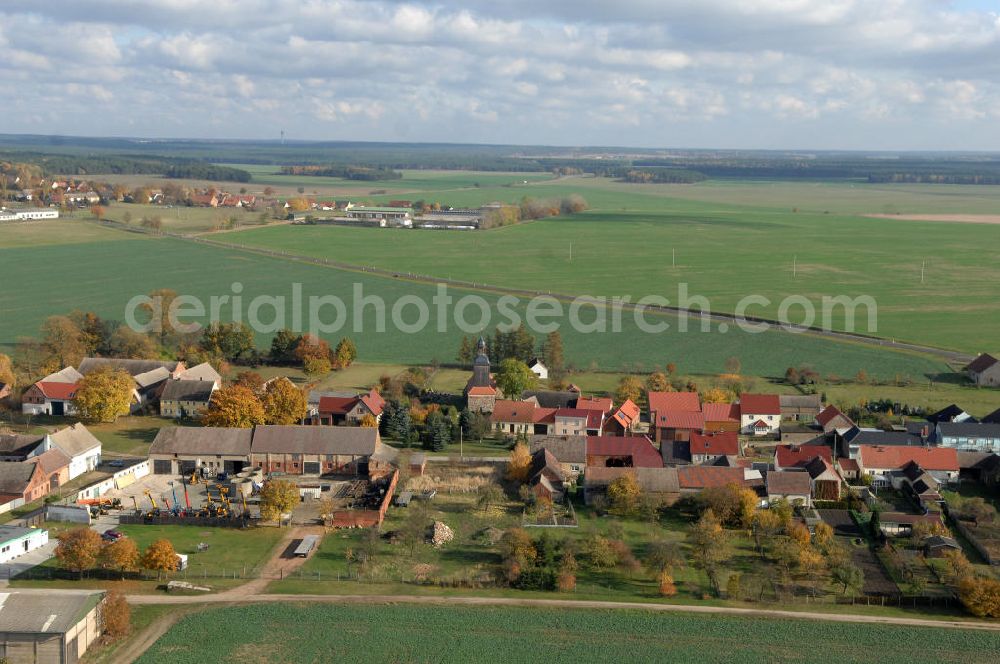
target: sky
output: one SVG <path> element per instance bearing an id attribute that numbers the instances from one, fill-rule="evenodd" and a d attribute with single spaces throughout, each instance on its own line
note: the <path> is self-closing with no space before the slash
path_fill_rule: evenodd
<path id="1" fill-rule="evenodd" d="M 443 0 L 436 2 L 372 0 L 2 0 L 0 8 L 0 131 L 8 133 L 201 138 L 277 138 L 280 132 L 293 139 L 717 148 L 907 150 L 1000 150 L 1000 0 Z"/>

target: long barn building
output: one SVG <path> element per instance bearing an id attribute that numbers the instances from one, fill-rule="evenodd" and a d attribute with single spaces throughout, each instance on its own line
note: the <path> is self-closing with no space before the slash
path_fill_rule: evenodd
<path id="1" fill-rule="evenodd" d="M 166 427 L 159 432 L 150 449 L 154 474 L 185 475 L 204 467 L 214 472 L 238 473 L 247 467 L 259 467 L 266 473 L 281 473 L 291 475 L 352 475 L 378 478 L 390 473 L 396 458 L 396 450 L 382 443 L 377 429 L 365 427 L 335 427 L 262 425 L 251 429 L 204 427 Z"/>

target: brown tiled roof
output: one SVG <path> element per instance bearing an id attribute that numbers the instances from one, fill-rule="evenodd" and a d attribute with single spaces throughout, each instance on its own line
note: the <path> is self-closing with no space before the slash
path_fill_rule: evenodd
<path id="1" fill-rule="evenodd" d="M 809 473 L 802 471 L 769 471 L 766 476 L 766 485 L 768 494 L 773 495 L 811 495 L 811 479 Z"/>
<path id="2" fill-rule="evenodd" d="M 1000 362 L 998 359 L 989 354 L 983 353 L 978 356 L 966 366 L 966 370 L 976 373 L 980 373 Z"/>
<path id="3" fill-rule="evenodd" d="M 779 396 L 775 394 L 742 394 L 740 397 L 740 410 L 743 415 L 781 415 L 781 409 Z"/>

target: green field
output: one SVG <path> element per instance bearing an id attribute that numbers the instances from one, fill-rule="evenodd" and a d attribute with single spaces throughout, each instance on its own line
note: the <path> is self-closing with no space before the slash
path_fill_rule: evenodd
<path id="1" fill-rule="evenodd" d="M 679 284 L 687 284 L 688 294 L 707 296 L 712 309 L 731 313 L 742 297 L 760 294 L 772 303 L 749 308 L 751 314 L 774 318 L 783 297 L 801 295 L 817 305 L 816 325 L 822 323 L 821 297 L 870 295 L 878 304 L 877 328 L 869 331 L 865 309 L 859 309 L 855 331 L 974 353 L 1000 347 L 1000 332 L 981 323 L 1000 314 L 995 284 L 1000 282 L 1000 267 L 982 247 L 1000 246 L 1000 225 L 860 218 L 856 213 L 870 206 L 871 213 L 895 210 L 965 213 L 1000 209 L 1000 188 L 976 188 L 965 197 L 953 188 L 935 194 L 930 187 L 910 187 L 896 194 L 864 185 L 779 184 L 757 183 L 769 195 L 749 196 L 755 205 L 734 203 L 755 190 L 745 183 L 689 186 L 625 185 L 605 180 L 574 178 L 559 183 L 528 186 L 531 194 L 541 197 L 582 193 L 594 209 L 574 217 L 549 219 L 485 232 L 465 233 L 320 226 L 283 226 L 244 231 L 229 240 L 301 254 L 444 278 L 570 294 L 641 297 L 655 293 L 679 304 Z M 467 206 L 492 199 L 515 201 L 525 192 L 497 189 L 449 193 L 446 202 Z M 834 329 L 845 329 L 842 307 L 830 312 Z M 792 322 L 803 321 L 800 307 L 790 312 Z M 839 206 L 826 205 L 840 193 L 846 194 Z M 789 203 L 779 208 L 775 199 L 786 197 Z M 825 206 L 842 211 L 824 214 Z"/>
<path id="2" fill-rule="evenodd" d="M 485 188 L 509 185 L 521 185 L 524 181 L 535 182 L 552 179 L 553 175 L 545 173 L 523 173 L 460 171 L 404 170 L 402 179 L 367 181 L 318 176 L 301 176 L 281 174 L 279 167 L 268 165 L 227 164 L 252 173 L 252 181 L 247 187 L 255 190 L 267 186 L 282 188 L 296 188 L 301 185 L 307 193 L 335 190 L 366 192 L 383 189 L 394 193 L 413 192 L 428 192 L 429 197 L 434 192 L 481 187 Z"/>
<path id="3" fill-rule="evenodd" d="M 198 297 L 208 306 L 210 296 L 233 296 L 232 283 L 241 282 L 244 311 L 256 294 L 287 297 L 286 321 L 290 322 L 292 283 L 300 283 L 305 301 L 312 295 L 334 295 L 344 299 L 351 319 L 354 283 L 360 284 L 364 294 L 378 294 L 389 307 L 404 295 L 415 295 L 429 304 L 429 325 L 420 333 L 406 333 L 388 323 L 385 333 L 376 333 L 374 308 L 363 309 L 361 333 L 355 331 L 354 320 L 346 321 L 345 331 L 326 335 L 334 340 L 347 333 L 356 340 L 361 359 L 372 362 L 409 364 L 453 361 L 462 332 L 450 322 L 444 332 L 437 331 L 437 311 L 429 302 L 436 290 L 430 285 L 340 270 L 172 239 L 113 232 L 86 224 L 95 231 L 94 241 L 57 244 L 64 228 L 80 234 L 82 221 L 62 221 L 49 224 L 48 243 L 8 248 L 0 239 L 0 258 L 9 276 L 0 297 L 0 343 L 10 347 L 19 336 L 34 335 L 45 317 L 82 307 L 114 320 L 123 320 L 129 298 L 163 288 Z M 665 333 L 649 334 L 639 331 L 632 316 L 624 315 L 620 332 L 595 333 L 577 332 L 563 325 L 567 360 L 579 368 L 650 369 L 674 360 L 688 373 L 721 373 L 727 357 L 739 356 L 746 374 L 780 376 L 789 365 L 811 364 L 823 375 L 853 376 L 862 367 L 872 376 L 908 375 L 917 378 L 945 371 L 943 363 L 917 355 L 779 331 L 753 335 L 733 329 L 724 335 L 715 327 L 704 333 L 696 322 L 687 333 L 680 332 L 675 322 Z M 490 328 L 503 321 L 494 306 Z M 232 314 L 228 304 L 219 310 L 224 318 Z M 270 309 L 265 309 L 260 318 L 268 322 Z M 416 317 L 411 309 L 405 319 L 411 323 Z M 584 310 L 581 319 L 591 320 L 592 313 Z M 329 309 L 323 315 L 328 321 L 335 316 Z M 495 303 L 497 297 L 486 294 L 487 302 Z M 265 344 L 269 335 L 261 333 L 260 344 Z M 254 232 L 236 235 L 251 239 Z M 451 289 L 457 299 L 464 293 Z"/>
<path id="4" fill-rule="evenodd" d="M 665 662 L 870 662 L 874 656 L 881 662 L 969 662 L 1000 647 L 1000 633 L 870 624 L 841 624 L 801 620 L 604 610 L 553 610 L 518 607 L 457 607 L 389 605 L 353 606 L 286 604 L 268 604 L 214 609 L 184 617 L 137 661 L 143 664 L 182 664 L 212 661 L 225 662 L 270 661 L 295 662 L 479 662 L 499 660 L 506 662 Z"/>

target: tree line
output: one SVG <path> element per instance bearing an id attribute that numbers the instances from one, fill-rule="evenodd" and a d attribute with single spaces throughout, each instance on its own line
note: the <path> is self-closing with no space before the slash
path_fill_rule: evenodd
<path id="1" fill-rule="evenodd" d="M 287 175 L 332 177 L 363 181 L 377 181 L 402 179 L 402 173 L 385 166 L 369 166 L 329 164 L 327 165 L 297 165 L 285 166 L 281 167 L 281 173 Z"/>

